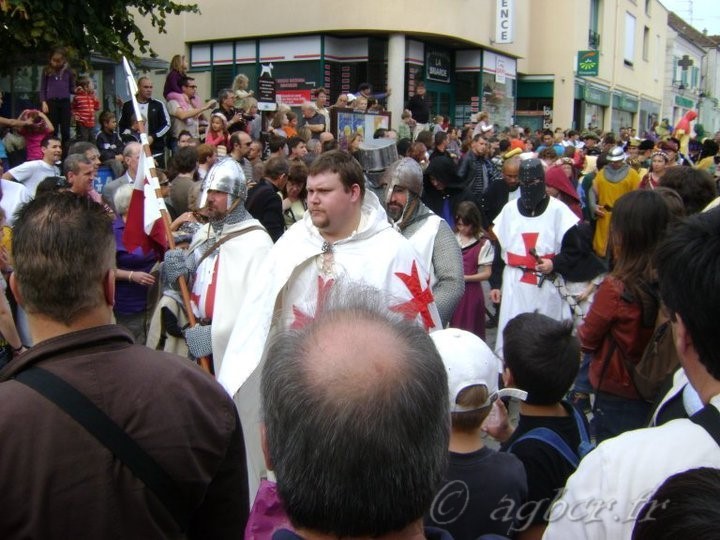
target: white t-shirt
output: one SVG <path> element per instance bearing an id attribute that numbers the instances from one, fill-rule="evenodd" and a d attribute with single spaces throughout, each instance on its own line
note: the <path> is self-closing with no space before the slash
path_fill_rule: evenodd
<path id="1" fill-rule="evenodd" d="M 5 212 L 7 225 L 12 226 L 14 221 L 14 214 L 19 207 L 29 201 L 32 197 L 29 191 L 24 185 L 9 180 L 1 179 L 2 197 L 0 201 L 0 206 Z"/>
<path id="2" fill-rule="evenodd" d="M 34 197 L 38 184 L 48 176 L 56 176 L 60 174 L 59 169 L 55 166 L 49 164 L 42 160 L 28 161 L 9 170 L 9 174 L 17 181 L 24 185 L 28 190 Z"/>
<path id="3" fill-rule="evenodd" d="M 720 468 L 720 447 L 704 428 L 687 419 L 677 419 L 658 427 L 635 430 L 605 441 L 583 459 L 574 474 L 569 478 L 561 498 L 556 501 L 550 513 L 549 525 L 543 536 L 543 540 L 583 539 L 587 540 L 630 539 L 637 515 L 644 504 L 662 483 L 674 474 L 698 467 Z M 713 406 L 720 408 L 720 394 L 710 399 Z"/>

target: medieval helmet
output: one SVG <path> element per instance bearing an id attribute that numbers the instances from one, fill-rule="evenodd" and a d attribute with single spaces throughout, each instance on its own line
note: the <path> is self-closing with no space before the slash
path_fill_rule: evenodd
<path id="1" fill-rule="evenodd" d="M 524 208 L 528 210 L 534 209 L 546 196 L 545 185 L 545 170 L 541 160 L 532 157 L 531 159 L 523 160 L 520 165 L 518 176 L 520 187 L 520 201 Z"/>
<path id="2" fill-rule="evenodd" d="M 244 173 L 240 165 L 235 159 L 228 157 L 214 165 L 209 171 L 205 180 L 201 207 L 205 203 L 207 191 L 212 190 L 222 192 L 228 194 L 228 209 L 238 198 L 242 204 L 246 199 L 247 195 L 247 186 Z"/>
<path id="3" fill-rule="evenodd" d="M 607 155 L 607 161 L 612 162 L 625 161 L 626 156 L 623 150 L 620 146 L 616 146 L 609 151 Z"/>
<path id="4" fill-rule="evenodd" d="M 397 186 L 405 188 L 411 193 L 419 197 L 422 193 L 423 187 L 423 172 L 421 166 L 414 159 L 406 157 L 392 163 L 385 173 L 385 200 L 386 204 L 389 202 L 394 188 Z"/>

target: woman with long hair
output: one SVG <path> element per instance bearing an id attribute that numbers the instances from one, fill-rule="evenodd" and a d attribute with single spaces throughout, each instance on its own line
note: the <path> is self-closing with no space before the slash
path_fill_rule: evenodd
<path id="1" fill-rule="evenodd" d="M 668 154 L 662 151 L 656 151 L 651 154 L 651 162 L 650 169 L 643 177 L 639 185 L 639 189 L 646 189 L 653 190 L 659 186 L 661 178 L 662 178 L 669 164 L 669 158 Z"/>
<path id="2" fill-rule="evenodd" d="M 655 270 L 652 263 L 654 252 L 672 218 L 668 205 L 660 194 L 649 190 L 635 190 L 624 195 L 616 201 L 611 219 L 609 249 L 613 264 L 612 269 L 598 289 L 593 303 L 578 333 L 584 351 L 594 354 L 590 367 L 590 380 L 596 392 L 593 424 L 598 442 L 645 425 L 651 409 L 651 404 L 642 399 L 634 385 L 630 372 L 631 366 L 639 361 L 653 333 L 659 306 L 655 289 L 656 281 Z"/>

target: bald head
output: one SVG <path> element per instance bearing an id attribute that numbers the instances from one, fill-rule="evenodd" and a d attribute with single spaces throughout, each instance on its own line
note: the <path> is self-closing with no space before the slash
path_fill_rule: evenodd
<path id="1" fill-rule="evenodd" d="M 377 536 L 403 528 L 421 518 L 428 509 L 445 465 L 449 423 L 446 375 L 442 362 L 431 340 L 421 327 L 388 310 L 389 301 L 376 292 L 344 290 L 335 285 L 324 308 L 306 327 L 281 333 L 269 348 L 262 376 L 262 400 L 269 458 L 277 475 L 279 490 L 293 523 L 309 530 L 346 536 Z"/>
<path id="2" fill-rule="evenodd" d="M 342 311 L 333 314 L 323 326 L 314 325 L 312 331 L 305 340 L 302 354 L 306 356 L 304 369 L 307 382 L 318 395 L 324 394 L 327 400 L 340 404 L 349 397 L 359 402 L 382 399 L 382 395 L 392 391 L 398 380 L 406 376 L 408 357 L 406 347 L 399 343 L 395 334 L 382 320 L 357 318 L 355 313 Z"/>
<path id="3" fill-rule="evenodd" d="M 518 187 L 519 183 L 518 177 L 520 164 L 521 161 L 519 157 L 515 156 L 503 162 L 502 170 L 503 178 L 511 191 L 514 191 Z"/>

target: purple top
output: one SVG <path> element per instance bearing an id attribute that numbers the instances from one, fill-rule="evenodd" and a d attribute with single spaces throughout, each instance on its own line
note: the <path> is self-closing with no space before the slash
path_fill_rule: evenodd
<path id="1" fill-rule="evenodd" d="M 163 95 L 166 100 L 169 93 L 182 93 L 181 81 L 183 76 L 179 71 L 175 70 L 170 70 L 166 78 L 163 91 Z"/>
<path id="2" fill-rule="evenodd" d="M 153 251 L 145 255 L 140 247 L 131 252 L 127 252 L 122 239 L 125 227 L 125 223 L 119 215 L 113 222 L 113 227 L 116 244 L 116 264 L 119 269 L 134 271 L 149 272 L 157 261 Z M 118 313 L 127 314 L 139 313 L 145 310 L 147 306 L 148 287 L 124 280 L 120 280 L 116 282 L 115 299 L 115 309 Z"/>
<path id="3" fill-rule="evenodd" d="M 73 93 L 74 89 L 74 78 L 71 70 L 66 66 L 60 72 L 52 74 L 43 73 L 41 77 L 40 92 L 40 101 L 47 101 L 50 99 L 69 99 Z"/>

